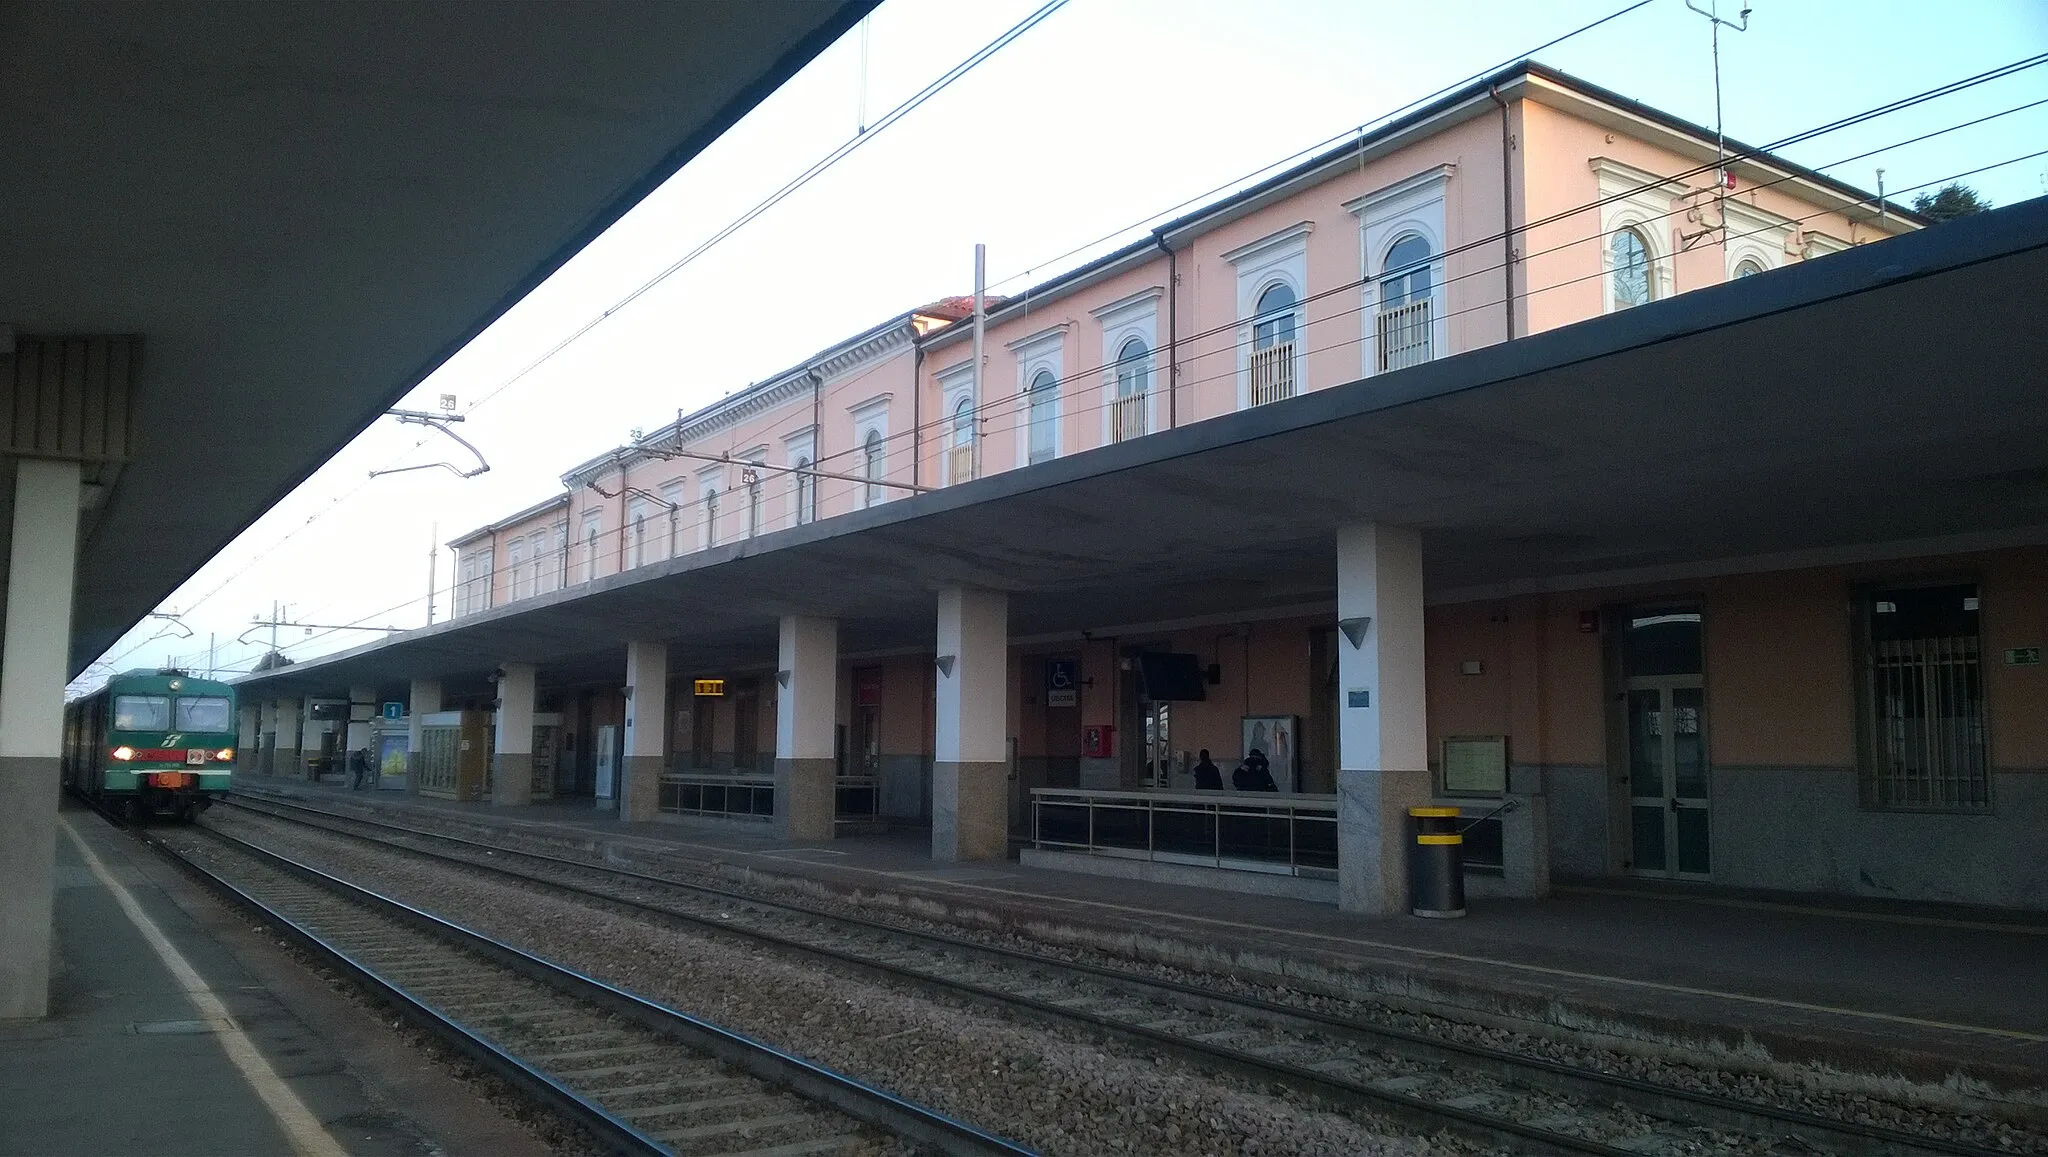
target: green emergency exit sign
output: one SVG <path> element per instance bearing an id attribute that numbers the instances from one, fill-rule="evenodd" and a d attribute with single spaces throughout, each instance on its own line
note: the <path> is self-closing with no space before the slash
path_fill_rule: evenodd
<path id="1" fill-rule="evenodd" d="M 2037 666 L 2041 664 L 2042 649 L 2038 647 L 2008 648 L 2004 652 L 2004 661 L 2006 665 L 2015 666 Z"/>

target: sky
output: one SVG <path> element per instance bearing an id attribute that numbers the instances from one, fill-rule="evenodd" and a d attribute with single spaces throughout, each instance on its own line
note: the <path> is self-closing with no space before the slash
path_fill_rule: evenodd
<path id="1" fill-rule="evenodd" d="M 1039 0 L 889 0 L 419 386 L 400 406 L 430 410 L 452 393 L 491 470 L 467 481 L 439 468 L 368 478 L 376 468 L 474 460 L 447 439 L 386 419 L 359 435 L 162 603 L 178 620 L 146 618 L 79 680 L 93 686 L 112 670 L 171 664 L 243 672 L 269 647 L 270 631 L 248 628 L 283 603 L 292 623 L 277 639 L 297 661 L 384 637 L 330 625 L 412 628 L 427 622 L 430 557 L 438 552 L 436 621 L 448 616 L 452 537 L 556 494 L 568 468 L 798 362 L 817 350 L 917 304 L 971 291 L 973 244 L 987 244 L 992 292 L 1011 293 L 1124 242 L 1172 208 L 1387 115 L 1627 6 L 1627 0 L 1449 0 L 1403 5 L 1347 0 L 1075 0 L 779 204 L 531 370 L 536 360 L 824 155 L 1036 9 Z M 1722 117 L 1727 136 L 1757 146 L 2048 50 L 2048 1 L 1952 0 L 1939 6 L 1876 0 L 1753 0 L 1746 31 L 1720 30 Z M 2047 65 L 1784 149 L 1784 156 L 1870 190 L 1879 166 L 1895 199 L 1959 175 L 1998 206 L 2048 194 L 2048 157 L 2000 164 L 2048 148 L 2048 102 L 1909 146 L 1907 139 L 2048 98 Z M 1710 22 L 1680 0 L 1658 0 L 1533 56 L 1542 62 L 1704 126 L 1715 122 Z M 1741 0 L 1693 0 L 1735 21 Z"/>

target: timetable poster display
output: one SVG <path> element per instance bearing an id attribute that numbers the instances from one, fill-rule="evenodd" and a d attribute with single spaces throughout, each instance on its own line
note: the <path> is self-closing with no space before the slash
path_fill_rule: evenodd
<path id="1" fill-rule="evenodd" d="M 1290 793 L 1299 792 L 1299 717 L 1292 715 L 1241 716 L 1242 737 L 1241 758 L 1248 757 L 1253 749 L 1259 750 L 1267 759 L 1271 773 L 1280 792 Z"/>
<path id="2" fill-rule="evenodd" d="M 1442 771 L 1443 789 L 1448 794 L 1497 795 L 1504 793 L 1507 785 L 1506 736 L 1445 737 L 1442 742 Z"/>

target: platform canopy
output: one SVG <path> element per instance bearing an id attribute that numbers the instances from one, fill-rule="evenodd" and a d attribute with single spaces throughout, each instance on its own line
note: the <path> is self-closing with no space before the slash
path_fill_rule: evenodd
<path id="1" fill-rule="evenodd" d="M 243 681 L 245 694 L 286 697 L 375 683 L 395 694 L 411 676 L 478 680 L 504 661 L 540 662 L 544 680 L 617 680 L 627 639 L 670 638 L 676 670 L 773 663 L 780 614 L 839 616 L 843 652 L 932 645 L 935 591 L 955 583 L 1008 590 L 1013 638 L 1334 605 L 1336 528 L 1374 520 L 1420 528 L 1432 601 L 1638 581 L 1717 565 L 1766 570 L 1864 550 L 1879 558 L 2048 540 L 2048 328 L 2038 320 L 2048 273 L 2048 200 L 2038 200 L 1519 340 L 636 569 Z"/>
<path id="2" fill-rule="evenodd" d="M 78 671 L 324 460 L 872 8 L 871 0 L 610 0 L 600 3 L 83 3 L 0 5 L 0 364 L 54 337 L 134 335 L 132 457 L 89 472 L 70 669 Z M 0 535 L 10 521 L 12 472 L 0 474 Z"/>

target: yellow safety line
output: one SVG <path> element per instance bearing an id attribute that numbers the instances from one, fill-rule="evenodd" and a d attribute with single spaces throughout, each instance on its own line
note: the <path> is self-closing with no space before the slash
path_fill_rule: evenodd
<path id="1" fill-rule="evenodd" d="M 1818 916 L 1877 923 L 1954 928 L 2048 937 L 2048 925 L 2031 925 L 1893 913 L 1867 912 L 1815 906 L 1704 895 L 1691 895 L 1580 885 L 1554 886 L 1556 892 L 1660 900 L 1670 900 L 1743 909 Z"/>
<path id="2" fill-rule="evenodd" d="M 132 895 L 108 870 L 71 824 L 68 817 L 59 816 L 59 822 L 95 876 L 109 891 L 203 1018 L 226 1026 L 222 1038 L 224 1051 L 288 1137 L 296 1153 L 311 1157 L 344 1157 L 346 1152 L 326 1131 L 305 1104 L 279 1076 L 188 960 L 173 946 Z"/>

